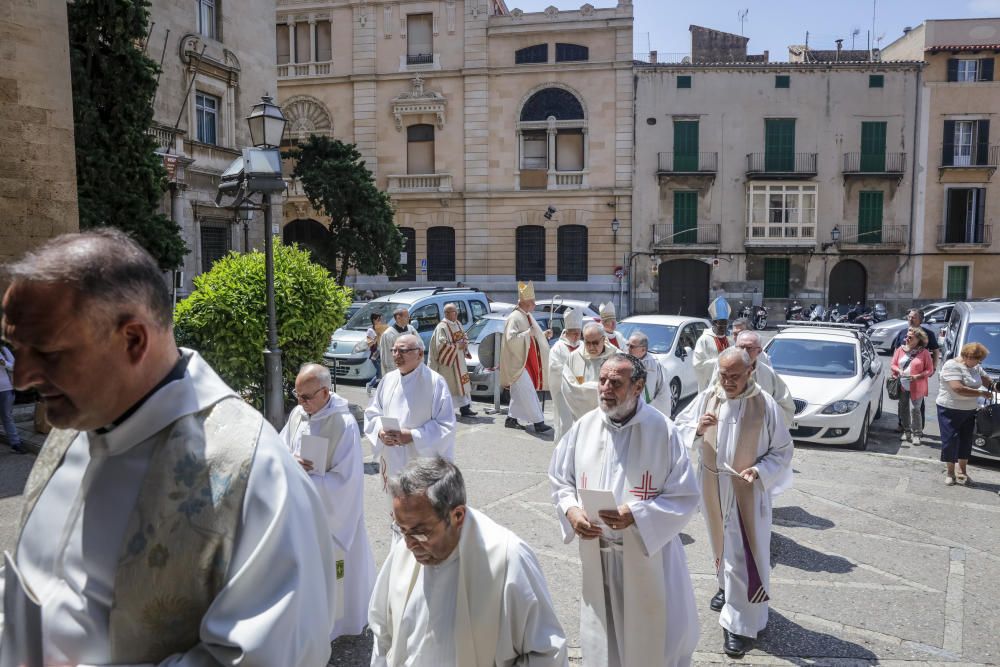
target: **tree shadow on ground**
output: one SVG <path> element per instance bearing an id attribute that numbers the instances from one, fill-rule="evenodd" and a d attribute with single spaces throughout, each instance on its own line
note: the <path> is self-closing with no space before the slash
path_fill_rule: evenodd
<path id="1" fill-rule="evenodd" d="M 767 628 L 758 637 L 754 648 L 797 665 L 811 665 L 823 664 L 824 659 L 835 659 L 839 662 L 844 659 L 856 660 L 861 664 L 875 664 L 879 657 L 869 649 L 865 647 L 834 636 L 807 629 L 772 609 L 770 609 Z M 746 664 L 753 664 L 753 656 L 748 654 Z"/>
<path id="2" fill-rule="evenodd" d="M 778 533 L 772 531 L 771 540 L 771 568 L 778 564 L 810 572 L 825 572 L 833 574 L 845 574 L 853 571 L 855 565 L 845 558 L 824 553 L 799 544 L 793 540 Z"/>
<path id="3" fill-rule="evenodd" d="M 774 525 L 790 527 L 804 527 L 819 530 L 826 530 L 834 527 L 835 523 L 828 519 L 812 514 L 798 506 L 786 506 L 782 507 L 774 508 L 772 514 Z"/>

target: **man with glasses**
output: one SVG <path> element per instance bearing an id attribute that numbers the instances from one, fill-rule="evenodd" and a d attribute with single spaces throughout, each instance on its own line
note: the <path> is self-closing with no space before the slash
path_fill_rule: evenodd
<path id="1" fill-rule="evenodd" d="M 668 417 L 672 416 L 673 404 L 670 387 L 664 375 L 663 368 L 657 359 L 652 355 L 648 353 L 648 336 L 639 330 L 630 336 L 627 343 L 627 352 L 637 358 L 644 366 L 646 370 L 646 382 L 640 395 L 643 401 L 655 408 Z"/>
<path id="2" fill-rule="evenodd" d="M 364 433 L 374 445 L 374 454 L 380 465 L 383 491 L 388 494 L 388 479 L 401 471 L 414 458 L 441 456 L 449 460 L 454 460 L 455 432 L 455 415 L 450 391 L 445 380 L 423 363 L 424 344 L 418 335 L 406 334 L 396 338 L 391 349 L 396 368 L 384 377 L 365 412 Z M 383 417 L 392 423 L 383 424 Z"/>
<path id="3" fill-rule="evenodd" d="M 746 351 L 750 357 L 753 368 L 753 379 L 761 389 L 772 397 L 778 405 L 785 419 L 786 425 L 791 425 L 795 411 L 794 400 L 787 386 L 768 364 L 761 363 L 766 354 L 763 350 L 759 334 L 751 330 L 745 330 L 736 336 L 735 347 Z M 718 380 L 718 364 L 712 377 L 711 385 L 715 385 Z"/>
<path id="4" fill-rule="evenodd" d="M 429 363 L 430 368 L 440 374 L 447 382 L 454 404 L 460 408 L 460 415 L 464 417 L 474 417 L 477 413 L 471 409 L 471 388 L 470 377 L 466 363 L 466 357 L 469 340 L 459 320 L 457 306 L 453 303 L 446 303 L 443 308 L 444 318 L 436 327 L 430 340 Z"/>
<path id="5" fill-rule="evenodd" d="M 405 334 L 418 335 L 417 331 L 410 323 L 409 311 L 406 307 L 400 306 L 393 311 L 393 323 L 382 332 L 378 342 L 378 351 L 381 362 L 381 368 L 383 377 L 397 367 L 392 350 L 394 343 L 398 337 Z"/>
<path id="6" fill-rule="evenodd" d="M 343 635 L 356 635 L 362 632 L 367 621 L 367 606 L 374 583 L 375 564 L 365 529 L 363 460 L 358 426 L 349 409 L 348 401 L 331 391 L 332 380 L 329 369 L 322 365 L 311 363 L 302 366 L 296 379 L 294 393 L 298 403 L 280 434 L 285 445 L 308 475 L 321 498 L 332 538 L 336 566 L 335 623 L 330 636 L 331 640 Z M 303 458 L 303 440 L 313 445 L 322 444 L 324 449 L 322 461 Z"/>
<path id="7" fill-rule="evenodd" d="M 588 322 L 583 327 L 583 345 L 568 356 L 561 378 L 560 400 L 568 409 L 574 422 L 578 420 L 585 414 L 598 407 L 599 399 L 599 391 L 598 382 L 603 362 L 619 351 L 609 344 L 602 326 L 595 322 Z"/>
<path id="8" fill-rule="evenodd" d="M 370 605 L 369 623 L 374 636 L 372 667 L 425 666 L 487 667 L 521 665 L 536 667 L 567 667 L 568 661 L 565 634 L 558 620 L 541 569 L 532 550 L 512 532 L 466 505 L 466 491 L 461 473 L 455 465 L 438 457 L 414 460 L 389 481 L 394 520 L 403 539 L 394 544 L 380 572 Z"/>

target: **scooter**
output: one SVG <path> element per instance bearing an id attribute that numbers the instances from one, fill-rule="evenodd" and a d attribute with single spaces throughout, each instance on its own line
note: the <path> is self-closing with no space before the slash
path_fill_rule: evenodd
<path id="1" fill-rule="evenodd" d="M 810 321 L 816 321 L 820 322 L 824 321 L 826 313 L 826 309 L 822 305 L 818 304 L 812 304 L 808 319 Z"/>
<path id="2" fill-rule="evenodd" d="M 875 323 L 879 323 L 885 321 L 888 317 L 887 310 L 884 304 L 880 303 L 876 303 L 873 312 L 873 319 Z"/>
<path id="3" fill-rule="evenodd" d="M 805 319 L 802 305 L 796 300 L 791 303 L 785 310 L 785 317 L 786 321 L 801 321 Z"/>
<path id="4" fill-rule="evenodd" d="M 762 305 L 753 307 L 754 312 L 750 320 L 754 329 L 758 330 L 762 330 L 766 328 L 768 319 L 768 312 L 766 307 Z"/>

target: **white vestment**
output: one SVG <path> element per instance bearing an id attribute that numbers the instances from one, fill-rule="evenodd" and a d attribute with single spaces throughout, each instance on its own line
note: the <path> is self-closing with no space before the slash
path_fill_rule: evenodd
<path id="1" fill-rule="evenodd" d="M 612 490 L 617 504 L 628 504 L 636 523 L 621 532 L 604 527 L 604 538 L 580 541 L 583 586 L 580 635 L 585 667 L 629 667 L 641 665 L 673 666 L 690 664 L 698 639 L 698 618 L 687 562 L 679 534 L 699 506 L 698 480 L 681 441 L 667 416 L 639 401 L 635 415 L 625 424 L 615 424 L 599 408 L 584 415 L 560 441 L 550 462 L 549 477 L 565 543 L 576 537 L 565 513 L 573 507 L 583 507 L 577 497 L 577 488 Z"/>
<path id="2" fill-rule="evenodd" d="M 693 367 L 698 383 L 699 392 L 704 390 L 710 385 L 713 372 L 717 365 L 717 360 L 721 352 L 718 348 L 716 340 L 726 340 L 723 350 L 730 346 L 728 338 L 722 337 L 716 337 L 710 328 L 704 330 L 696 342 L 693 354 Z"/>
<path id="3" fill-rule="evenodd" d="M 374 637 L 372 667 L 549 667 L 567 667 L 566 637 L 555 613 L 542 571 L 532 550 L 513 533 L 472 508 L 468 508 L 458 545 L 445 561 L 435 566 L 419 566 L 402 539 L 396 542 L 380 572 L 372 598 L 369 618 Z"/>
<path id="4" fill-rule="evenodd" d="M 618 352 L 616 348 L 606 343 L 601 353 L 594 355 L 588 353 L 585 345 L 581 344 L 579 348 L 569 354 L 563 368 L 561 379 L 560 400 L 571 415 L 574 422 L 585 414 L 598 407 L 600 370 L 605 360 Z"/>
<path id="5" fill-rule="evenodd" d="M 656 357 L 648 353 L 641 360 L 647 372 L 645 387 L 641 395 L 642 400 L 657 409 L 667 417 L 672 417 L 673 404 L 670 387 L 665 376 L 663 368 Z"/>
<path id="6" fill-rule="evenodd" d="M 402 335 L 418 335 L 418 333 L 412 325 L 407 325 L 406 331 L 400 332 L 396 327 L 395 321 L 385 329 L 380 338 L 378 344 L 378 352 L 382 370 L 383 376 L 396 369 L 396 365 L 391 351 L 394 343 L 397 338 Z"/>
<path id="7" fill-rule="evenodd" d="M 397 475 L 414 458 L 441 456 L 454 461 L 455 435 L 455 415 L 451 396 L 446 380 L 422 363 L 404 377 L 397 368 L 386 375 L 378 386 L 371 402 L 365 412 L 364 433 L 374 446 L 374 459 L 379 461 L 383 484 L 383 490 L 387 492 L 387 478 Z M 382 416 L 392 417 L 398 420 L 401 428 L 411 429 L 413 441 L 407 445 L 386 446 L 378 436 Z"/>
<path id="8" fill-rule="evenodd" d="M 764 588 L 769 591 L 772 497 L 791 487 L 793 443 L 779 406 L 766 392 L 761 392 L 766 404 L 755 466 L 760 478 L 754 484 L 756 508 L 755 535 L 747 537 L 753 539 L 760 562 L 756 563 Z M 725 591 L 726 603 L 720 615 L 720 625 L 732 633 L 753 638 L 766 626 L 768 615 L 768 602 L 749 603 L 748 598 L 748 570 L 733 486 L 734 481 L 731 475 L 719 474 L 719 489 L 724 525 L 723 561 L 718 570 L 719 588 Z M 716 469 L 721 471 L 732 464 L 746 398 L 723 400 L 718 415 L 718 433 Z M 696 435 L 699 421 L 715 388 L 699 394 L 677 418 L 675 424 L 686 446 L 698 450 L 698 458 L 701 463 L 701 437 Z M 698 468 L 699 481 L 707 472 L 703 462 Z"/>
<path id="9" fill-rule="evenodd" d="M 281 434 L 285 444 L 293 455 L 300 456 L 303 434 L 327 438 L 329 443 L 325 462 L 314 461 L 309 477 L 322 499 L 334 544 L 337 567 L 336 615 L 331 640 L 343 635 L 360 635 L 367 622 L 367 607 L 374 584 L 376 569 L 365 527 L 364 508 L 364 469 L 358 425 L 350 411 L 348 401 L 333 393 L 327 404 L 310 417 L 300 405 L 295 408 Z"/>
<path id="10" fill-rule="evenodd" d="M 207 409 L 225 398 L 237 396 L 196 352 L 182 351 L 189 359 L 184 376 L 161 387 L 120 424 L 105 432 L 81 432 L 70 445 L 62 462 L 45 487 L 25 525 L 16 550 L 16 561 L 28 584 L 42 602 L 43 651 L 45 665 L 110 665 L 109 623 L 116 573 L 127 527 L 154 450 L 174 422 Z M 175 654 L 158 664 L 162 667 L 197 667 L 228 664 L 315 667 L 328 661 L 335 571 L 332 546 L 323 505 L 300 465 L 290 456 L 275 430 L 264 420 L 250 472 L 226 581 L 201 623 L 200 642 L 185 653 Z"/>
<path id="11" fill-rule="evenodd" d="M 628 353 L 627 342 L 627 338 L 620 332 L 616 330 L 612 332 L 605 331 L 602 326 L 602 330 L 610 344 L 619 351 Z"/>
<path id="12" fill-rule="evenodd" d="M 550 383 L 547 376 L 549 347 L 548 342 L 539 325 L 529 313 L 517 308 L 508 315 L 505 322 L 498 377 L 502 387 L 509 387 L 510 395 L 508 417 L 531 424 L 537 424 L 544 421 L 543 411 L 537 395 L 538 391 L 548 389 Z M 527 368 L 531 361 L 530 351 L 532 344 L 536 348 L 538 367 L 541 378 L 537 387 L 529 375 Z"/>
<path id="13" fill-rule="evenodd" d="M 573 417 L 568 405 L 562 398 L 561 393 L 562 382 L 561 381 L 563 369 L 569 354 L 579 348 L 582 342 L 572 345 L 563 334 L 550 350 L 548 377 L 552 379 L 550 383 L 550 392 L 552 397 L 554 421 L 554 442 L 558 442 L 561 437 L 573 423 Z"/>
<path id="14" fill-rule="evenodd" d="M 794 400 L 787 386 L 768 364 L 761 363 L 764 352 L 757 357 L 754 373 L 752 377 L 761 390 L 771 396 L 778 405 L 787 425 L 791 425 L 795 410 Z M 716 360 L 715 366 L 709 386 L 714 386 L 718 378 L 718 361 Z"/>
<path id="15" fill-rule="evenodd" d="M 439 322 L 432 335 L 428 349 L 428 366 L 443 377 L 447 383 L 452 396 L 454 406 L 459 407 L 471 405 L 471 385 L 465 357 L 468 343 L 468 338 L 460 322 L 446 319 Z"/>

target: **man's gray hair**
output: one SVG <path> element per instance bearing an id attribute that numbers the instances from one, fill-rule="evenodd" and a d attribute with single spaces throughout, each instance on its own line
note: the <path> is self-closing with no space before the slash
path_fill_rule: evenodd
<path id="1" fill-rule="evenodd" d="M 405 313 L 408 314 L 409 310 L 406 306 L 397 306 L 393 311 L 393 318 L 397 317 Z"/>
<path id="2" fill-rule="evenodd" d="M 300 367 L 298 375 L 314 378 L 319 382 L 320 386 L 330 389 L 332 386 L 332 378 L 329 370 L 326 366 L 316 363 L 310 362 L 304 364 Z"/>
<path id="3" fill-rule="evenodd" d="M 648 349 L 648 336 L 640 331 L 636 331 L 629 336 L 629 340 L 635 339 L 638 345 L 644 348 Z"/>
<path id="4" fill-rule="evenodd" d="M 102 228 L 82 233 L 63 234 L 52 239 L 19 260 L 6 265 L 3 272 L 10 282 L 57 283 L 65 285 L 80 297 L 75 306 L 83 315 L 96 311 L 116 326 L 124 319 L 136 315 L 134 308 L 140 306 L 148 310 L 157 326 L 166 331 L 172 326 L 173 311 L 172 300 L 162 271 L 152 256 L 124 232 L 113 228 Z"/>
<path id="5" fill-rule="evenodd" d="M 918 317 L 918 321 L 922 324 L 924 317 L 924 312 L 919 308 L 910 308 L 907 314 L 914 314 Z"/>
<path id="6" fill-rule="evenodd" d="M 759 334 L 755 331 L 748 329 L 740 332 L 737 336 L 737 343 L 741 340 L 749 340 L 757 345 L 761 345 L 761 339 Z"/>
<path id="7" fill-rule="evenodd" d="M 457 310 L 457 308 L 456 304 L 452 302 L 447 302 L 449 303 L 445 303 L 442 309 L 443 312 L 446 312 L 450 309 L 448 308 Z"/>
<path id="8" fill-rule="evenodd" d="M 745 317 L 741 317 L 733 320 L 732 325 L 734 327 L 741 326 L 745 329 L 750 329 L 751 327 L 749 319 Z"/>
<path id="9" fill-rule="evenodd" d="M 438 456 L 433 458 L 415 458 L 397 475 L 388 479 L 388 490 L 393 498 L 406 498 L 419 494 L 425 495 L 439 518 L 447 522 L 450 511 L 459 506 L 466 504 L 466 491 L 462 474 L 458 467 L 442 457 Z"/>
<path id="10" fill-rule="evenodd" d="M 582 331 L 582 335 L 585 336 L 589 330 L 590 331 L 596 330 L 601 333 L 602 336 L 605 335 L 602 325 L 597 322 L 593 321 L 589 321 L 583 325 Z"/>
<path id="11" fill-rule="evenodd" d="M 642 361 L 633 355 L 623 352 L 616 352 L 608 357 L 602 364 L 601 367 L 611 364 L 628 363 L 631 367 L 630 380 L 633 384 L 639 380 L 645 381 L 647 377 L 647 371 Z"/>
<path id="12" fill-rule="evenodd" d="M 752 362 L 748 353 L 743 349 L 735 347 L 731 347 L 723 351 L 719 356 L 718 360 L 719 364 L 733 358 L 738 358 L 741 360 L 745 367 L 751 367 Z"/>
<path id="13" fill-rule="evenodd" d="M 410 338 L 414 339 L 414 345 L 423 352 L 426 351 L 425 345 L 422 339 L 419 335 L 409 334 L 401 334 L 397 340 L 404 338 Z"/>

